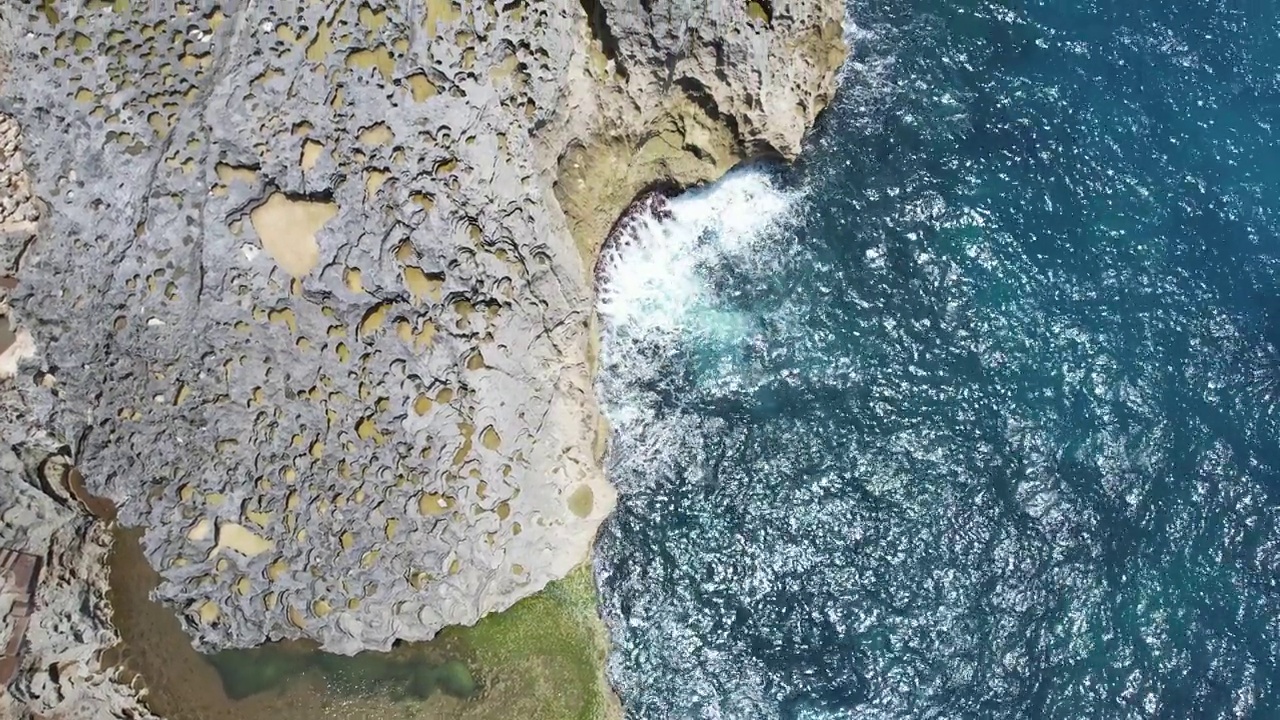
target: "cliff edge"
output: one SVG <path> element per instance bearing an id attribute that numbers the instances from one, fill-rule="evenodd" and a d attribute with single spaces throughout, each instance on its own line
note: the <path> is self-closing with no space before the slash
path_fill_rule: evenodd
<path id="1" fill-rule="evenodd" d="M 716 178 L 739 160 L 768 152 L 790 157 L 831 93 L 843 50 L 840 3 L 815 0 L 746 3 L 453 1 L 185 2 L 171 8 L 148 3 L 49 1 L 7 9 L 0 108 L 21 124 L 33 195 L 44 203 L 37 240 L 16 245 L 3 259 L 14 273 L 13 316 L 34 342 L 36 355 L 2 390 L 23 412 L 6 427 L 7 445 L 67 453 L 81 471 L 88 494 L 112 500 L 123 523 L 145 527 L 144 550 L 163 579 L 155 595 L 177 609 L 199 648 L 251 646 L 273 638 L 310 637 L 334 653 L 386 648 L 506 608 L 582 563 L 615 497 L 600 468 L 604 440 L 591 379 L 592 264 L 606 229 L 638 191 L 659 180 L 685 185 Z M 62 692 L 25 692 L 33 712 L 68 712 Z M 85 572 L 83 593 L 101 598 L 101 576 Z M 31 662 L 23 683 L 49 671 Z"/>
<path id="2" fill-rule="evenodd" d="M 567 138 L 559 159 L 557 197 L 582 252 L 592 261 L 610 225 L 639 192 L 658 183 L 685 187 L 717 178 L 739 161 L 760 157 L 795 159 L 804 136 L 834 94 L 836 72 L 844 60 L 844 3 L 820 0 L 691 3 L 686 0 L 656 0 L 636 6 L 624 0 L 584 0 L 592 37 L 585 69 L 594 82 L 571 85 L 571 114 L 590 130 Z"/>

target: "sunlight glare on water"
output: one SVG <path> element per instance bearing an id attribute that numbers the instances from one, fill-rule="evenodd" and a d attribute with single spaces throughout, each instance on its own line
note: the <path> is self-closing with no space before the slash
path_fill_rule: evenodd
<path id="1" fill-rule="evenodd" d="M 601 536 L 596 569 L 615 646 L 609 668 L 630 718 L 1280 718 L 1280 530 L 1276 517 L 1280 448 L 1274 409 L 1280 384 L 1280 166 L 1269 118 L 1280 104 L 1280 24 L 1274 7 L 1189 2 L 1033 4 L 921 0 L 859 3 L 840 94 L 793 172 L 749 168 L 671 203 L 671 216 L 643 222 L 600 289 L 604 328 L 599 391 L 612 427 L 609 472 L 623 496 Z"/>

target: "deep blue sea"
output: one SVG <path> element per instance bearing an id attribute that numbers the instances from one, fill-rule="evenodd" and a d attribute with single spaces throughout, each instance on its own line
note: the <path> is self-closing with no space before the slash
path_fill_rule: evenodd
<path id="1" fill-rule="evenodd" d="M 600 309 L 607 324 L 599 389 L 614 431 L 608 471 L 623 495 L 599 542 L 597 572 L 614 644 L 609 670 L 630 718 L 750 720 L 852 718 L 1280 718 L 1280 29 L 1275 2 L 866 0 L 851 8 L 850 57 L 838 96 L 795 168 L 749 168 L 674 200 L 670 219 L 644 222 L 602 288 Z"/>

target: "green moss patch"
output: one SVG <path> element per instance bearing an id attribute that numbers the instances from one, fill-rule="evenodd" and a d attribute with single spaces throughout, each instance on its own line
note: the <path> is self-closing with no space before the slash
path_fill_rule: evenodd
<path id="1" fill-rule="evenodd" d="M 484 718 L 523 718 L 529 720 L 598 720 L 612 715 L 610 697 L 602 676 L 606 650 L 601 622 L 598 617 L 596 591 L 590 568 L 583 565 L 562 580 L 550 584 L 541 592 L 521 601 L 506 611 L 485 617 L 472 628 L 451 628 L 442 633 L 441 640 L 454 640 L 469 650 L 484 690 L 478 703 L 493 703 L 492 714 L 484 714 Z"/>

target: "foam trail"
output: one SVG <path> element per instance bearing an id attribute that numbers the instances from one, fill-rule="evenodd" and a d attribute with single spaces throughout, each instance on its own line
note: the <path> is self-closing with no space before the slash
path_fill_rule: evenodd
<path id="1" fill-rule="evenodd" d="M 604 322 L 599 390 L 605 414 L 614 431 L 610 474 L 623 492 L 653 485 L 663 475 L 657 467 L 682 461 L 670 439 L 677 436 L 696 440 L 707 428 L 696 428 L 688 415 L 659 413 L 666 397 L 682 388 L 695 388 L 704 396 L 742 396 L 756 374 L 750 349 L 760 344 L 760 317 L 719 293 L 716 283 L 731 267 L 739 281 L 765 283 L 793 244 L 784 231 L 802 205 L 803 192 L 781 188 L 766 168 L 746 168 L 730 173 L 716 183 L 690 191 L 659 205 L 645 203 L 643 212 L 620 229 L 628 235 L 611 239 L 600 265 L 607 270 L 600 280 L 598 307 Z M 684 379 L 676 382 L 676 366 Z"/>

